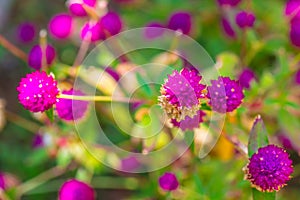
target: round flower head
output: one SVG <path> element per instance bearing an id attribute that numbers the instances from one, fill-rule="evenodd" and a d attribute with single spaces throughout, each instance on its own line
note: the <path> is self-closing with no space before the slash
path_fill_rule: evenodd
<path id="1" fill-rule="evenodd" d="M 5 178 L 4 179 L 4 174 L 0 173 L 0 188 L 4 190 L 6 189 Z"/>
<path id="2" fill-rule="evenodd" d="M 83 182 L 79 181 L 75 179 L 71 179 L 71 180 L 66 181 L 61 187 L 59 191 L 59 200 L 95 200 L 95 196 L 93 188 L 92 188 L 87 184 Z"/>
<path id="3" fill-rule="evenodd" d="M 251 85 L 251 83 L 254 79 L 255 81 L 255 75 L 253 71 L 251 69 L 247 68 L 243 70 L 239 76 L 239 84 L 244 88 L 249 89 Z"/>
<path id="4" fill-rule="evenodd" d="M 242 29 L 249 27 L 249 28 L 253 27 L 255 21 L 255 17 L 253 13 L 249 12 L 242 11 L 240 12 L 236 15 L 235 21 L 236 19 L 236 24 Z"/>
<path id="5" fill-rule="evenodd" d="M 290 40 L 294 46 L 299 47 L 300 47 L 300 18 L 295 18 L 291 20 L 291 23 L 289 37 L 290 35 Z"/>
<path id="6" fill-rule="evenodd" d="M 246 175 L 247 179 L 251 182 L 252 186 L 263 192 L 271 192 L 280 190 L 286 183 L 290 178 L 293 171 L 292 162 L 289 158 L 288 153 L 283 149 L 274 145 L 269 145 L 258 149 L 258 152 L 253 155 L 250 159 L 248 164 L 246 168 Z"/>
<path id="7" fill-rule="evenodd" d="M 141 164 L 139 162 L 137 158 L 133 156 L 130 156 L 121 160 L 121 170 L 128 172 L 129 171 L 133 171 L 139 168 Z"/>
<path id="8" fill-rule="evenodd" d="M 32 68 L 37 70 L 41 69 L 42 65 L 43 53 L 41 45 L 36 45 L 34 46 L 33 46 L 29 53 L 28 58 L 28 65 Z M 45 51 L 46 55 L 45 54 L 47 65 L 51 65 L 55 58 L 56 54 L 55 50 L 52 46 L 48 44 Z"/>
<path id="9" fill-rule="evenodd" d="M 144 33 L 146 38 L 150 39 L 154 39 L 159 37 L 162 36 L 162 35 L 164 31 L 164 26 L 160 23 L 156 22 L 152 22 L 148 24 L 147 24 L 145 28 L 145 33 Z"/>
<path id="10" fill-rule="evenodd" d="M 227 36 L 231 38 L 235 38 L 236 36 L 236 35 L 235 31 L 230 23 L 230 21 L 228 19 L 223 17 L 221 20 L 221 24 L 224 32 Z"/>
<path id="11" fill-rule="evenodd" d="M 184 131 L 189 130 L 193 130 L 194 128 L 198 128 L 200 123 L 203 122 L 203 117 L 207 114 L 201 110 L 199 110 L 196 114 L 196 115 L 192 117 L 186 116 L 185 119 L 179 122 L 178 123 L 176 119 L 171 119 L 171 124 L 172 122 L 173 126 L 177 127 L 183 130 Z"/>
<path id="12" fill-rule="evenodd" d="M 35 24 L 29 23 L 25 22 L 27 23 L 23 23 L 18 26 L 17 33 L 17 37 L 19 40 L 20 41 L 24 43 L 28 43 L 32 41 L 33 41 L 34 38 L 36 34 L 36 29 L 34 25 Z"/>
<path id="13" fill-rule="evenodd" d="M 228 77 L 219 77 L 218 80 L 212 80 L 211 82 L 211 86 L 208 86 L 208 92 L 207 97 L 210 99 L 209 103 L 212 107 L 212 110 L 216 111 L 221 113 L 230 112 L 234 110 L 241 104 L 244 97 L 244 95 L 242 89 L 239 84 L 238 81 L 232 80 Z"/>
<path id="14" fill-rule="evenodd" d="M 179 184 L 179 183 L 175 175 L 176 174 L 174 174 L 170 172 L 167 172 L 163 174 L 159 179 L 159 186 L 164 190 L 169 191 L 176 190 L 178 188 Z"/>
<path id="15" fill-rule="evenodd" d="M 293 15 L 297 16 L 298 15 L 300 10 L 299 11 L 300 5 L 300 1 L 298 0 L 288 0 L 286 4 L 285 11 L 285 15 L 290 16 L 288 15 Z"/>
<path id="16" fill-rule="evenodd" d="M 196 115 L 198 110 L 200 106 L 199 103 L 199 99 L 206 97 L 203 93 L 206 86 L 200 83 L 202 78 L 196 70 L 189 70 L 184 68 L 180 73 L 176 70 L 172 73 L 161 87 L 161 95 L 158 99 L 159 103 L 166 112 L 170 119 L 176 119 L 178 122 L 185 119 L 186 115 L 192 117 Z"/>
<path id="17" fill-rule="evenodd" d="M 56 104 L 56 109 L 57 113 L 60 118 L 68 121 L 73 120 L 81 119 L 84 115 L 88 107 L 88 102 L 86 101 L 75 100 L 59 98 Z M 75 90 L 71 89 L 67 91 L 62 91 L 62 94 L 70 95 L 83 96 L 84 96 L 84 93 L 79 90 Z"/>
<path id="18" fill-rule="evenodd" d="M 101 26 L 104 38 L 101 39 L 105 39 L 111 36 L 118 34 L 122 29 L 122 22 L 120 17 L 117 13 L 113 12 L 109 12 L 102 16 L 99 22 Z"/>
<path id="19" fill-rule="evenodd" d="M 105 37 L 100 24 L 98 21 L 97 23 L 91 22 L 87 22 L 83 27 L 81 31 L 81 36 L 82 40 L 86 40 L 88 41 L 95 42 L 100 40 L 104 38 Z"/>
<path id="20" fill-rule="evenodd" d="M 172 30 L 176 30 L 175 31 L 179 30 L 184 34 L 189 34 L 191 30 L 192 24 L 192 18 L 190 13 L 186 12 L 175 12 L 177 13 L 173 13 L 169 19 L 167 27 Z"/>
<path id="21" fill-rule="evenodd" d="M 217 0 L 220 6 L 226 6 L 224 5 L 233 6 L 237 6 L 240 2 L 242 0 Z"/>
<path id="22" fill-rule="evenodd" d="M 55 79 L 54 79 L 52 75 L 47 75 L 45 71 L 39 72 L 40 71 L 36 71 L 26 75 L 26 77 L 21 79 L 19 86 L 18 85 L 17 90 L 19 93 L 18 97 L 20 102 L 24 107 L 26 109 L 31 111 L 32 112 L 43 112 L 51 108 L 56 102 L 59 91 L 57 87 L 57 83 Z"/>
<path id="23" fill-rule="evenodd" d="M 295 77 L 295 81 L 297 85 L 300 85 L 300 69 L 296 72 Z"/>
<path id="24" fill-rule="evenodd" d="M 67 2 L 70 11 L 73 15 L 81 17 L 87 16 L 87 13 L 84 8 L 83 5 L 88 6 L 92 8 L 94 8 L 96 5 L 96 0 L 69 0 L 68 3 Z"/>
<path id="25" fill-rule="evenodd" d="M 51 19 L 48 26 L 49 31 L 51 35 L 58 39 L 64 39 L 70 36 L 73 26 L 73 21 L 72 17 L 68 14 L 64 13 L 60 13 L 51 18 Z"/>

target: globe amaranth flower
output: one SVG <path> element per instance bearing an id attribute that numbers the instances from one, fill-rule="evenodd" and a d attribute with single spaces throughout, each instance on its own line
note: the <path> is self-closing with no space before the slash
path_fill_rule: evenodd
<path id="1" fill-rule="evenodd" d="M 295 83 L 298 85 L 300 85 L 300 69 L 298 70 L 297 71 L 295 75 Z"/>
<path id="2" fill-rule="evenodd" d="M 81 39 L 84 40 L 90 41 L 92 42 L 96 42 L 104 38 L 105 37 L 100 24 L 99 22 L 94 22 L 90 21 L 92 22 L 88 22 L 82 27 L 81 34 Z"/>
<path id="3" fill-rule="evenodd" d="M 164 25 L 158 22 L 152 22 L 148 23 L 145 27 L 145 31 L 144 34 L 146 38 L 150 39 L 154 39 L 159 37 L 163 35 L 164 31 Z"/>
<path id="4" fill-rule="evenodd" d="M 20 24 L 17 29 L 17 37 L 19 41 L 24 43 L 28 43 L 32 41 L 33 41 L 34 38 L 36 34 L 36 28 L 34 24 L 27 22 Z"/>
<path id="5" fill-rule="evenodd" d="M 69 9 L 72 14 L 76 16 L 81 17 L 87 16 L 87 13 L 84 7 L 85 6 L 92 7 L 90 8 L 95 8 L 97 1 L 98 0 L 69 0 L 67 3 Z"/>
<path id="6" fill-rule="evenodd" d="M 224 32 L 227 36 L 231 38 L 235 38 L 236 37 L 236 33 L 230 22 L 227 18 L 223 17 L 222 16 L 221 22 L 222 28 Z"/>
<path id="7" fill-rule="evenodd" d="M 118 34 L 122 29 L 122 21 L 120 17 L 117 13 L 113 12 L 109 11 L 111 12 L 107 12 L 104 16 L 103 15 L 99 21 L 103 34 L 104 38 L 101 39 L 105 39 L 111 36 Z"/>
<path id="8" fill-rule="evenodd" d="M 123 158 L 121 161 L 121 170 L 128 172 L 129 171 L 133 171 L 139 168 L 141 164 L 140 163 L 136 157 L 134 156 L 128 156 L 130 157 Z"/>
<path id="9" fill-rule="evenodd" d="M 300 47 L 300 17 L 295 17 L 297 18 L 293 18 L 290 23 L 290 30 L 289 34 L 291 43 L 295 46 L 298 47 Z"/>
<path id="10" fill-rule="evenodd" d="M 211 86 L 208 86 L 208 92 L 207 96 L 210 100 L 209 103 L 212 107 L 212 110 L 221 113 L 230 112 L 234 110 L 241 104 L 244 97 L 243 91 L 241 86 L 239 85 L 238 81 L 232 80 L 228 77 L 219 77 L 218 80 L 212 80 L 211 82 Z"/>
<path id="11" fill-rule="evenodd" d="M 239 80 L 238 80 L 240 85 L 244 88 L 247 89 L 249 89 L 251 85 L 251 82 L 255 80 L 255 75 L 253 71 L 251 69 L 247 68 L 245 69 L 241 72 L 239 76 Z"/>
<path id="12" fill-rule="evenodd" d="M 227 6 L 225 5 L 232 6 L 233 7 L 238 5 L 239 4 L 241 0 L 217 0 L 220 6 Z"/>
<path id="13" fill-rule="evenodd" d="M 19 93 L 18 97 L 20 102 L 24 107 L 24 108 L 33 112 L 43 112 L 51 108 L 57 101 L 57 96 L 59 92 L 57 85 L 57 81 L 53 77 L 52 75 L 47 75 L 47 73 L 43 71 L 42 72 L 37 71 L 27 74 L 25 78 L 22 78 L 17 89 Z"/>
<path id="14" fill-rule="evenodd" d="M 38 70 L 40 70 L 42 66 L 43 58 L 44 55 L 46 60 L 47 65 L 51 65 L 53 62 L 56 56 L 56 52 L 54 48 L 54 47 L 49 44 L 48 44 L 45 49 L 46 50 L 43 50 L 41 45 L 37 45 L 33 46 L 29 53 L 28 58 L 28 65 L 32 68 Z"/>
<path id="15" fill-rule="evenodd" d="M 179 122 L 175 119 L 171 119 L 171 122 L 174 127 L 176 127 L 180 128 L 184 131 L 189 130 L 191 130 L 195 128 L 198 128 L 200 123 L 204 122 L 203 117 L 207 114 L 201 110 L 199 110 L 196 114 L 196 115 L 192 117 L 188 116 L 184 117 L 186 118 L 184 119 Z"/>
<path id="16" fill-rule="evenodd" d="M 91 187 L 87 184 L 81 181 L 74 179 L 72 179 L 65 182 L 64 182 L 59 191 L 59 200 L 95 200 L 95 194 L 93 188 Z"/>
<path id="17" fill-rule="evenodd" d="M 167 27 L 172 30 L 177 31 L 179 30 L 180 31 L 184 34 L 189 34 L 191 30 L 192 26 L 192 17 L 190 13 L 186 12 L 175 12 L 177 13 L 173 13 L 169 19 Z"/>
<path id="18" fill-rule="evenodd" d="M 255 20 L 256 19 L 254 14 L 250 12 L 242 11 L 238 13 L 237 14 L 235 20 L 236 20 L 236 24 L 242 29 L 249 28 L 253 27 Z"/>
<path id="19" fill-rule="evenodd" d="M 158 99 L 159 103 L 166 113 L 170 119 L 174 119 L 178 122 L 185 119 L 186 116 L 194 117 L 197 113 L 200 107 L 199 103 L 199 99 L 205 97 L 204 90 L 206 86 L 200 83 L 202 78 L 196 70 L 189 70 L 185 68 L 179 72 L 175 70 L 170 76 L 169 74 L 167 79 L 161 88 L 161 95 Z"/>
<path id="20" fill-rule="evenodd" d="M 86 112 L 88 107 L 88 103 L 87 101 L 75 100 L 59 98 L 57 101 L 56 105 L 56 109 L 57 113 L 60 118 L 68 121 L 73 120 L 81 119 L 84 115 Z M 84 96 L 85 94 L 79 90 L 69 89 L 71 90 L 67 90 L 60 92 L 63 94 L 69 95 Z"/>
<path id="21" fill-rule="evenodd" d="M 285 10 L 285 14 L 286 16 L 290 16 L 292 15 L 294 16 L 298 16 L 300 12 L 300 1 L 298 0 L 288 0 L 286 4 Z"/>
<path id="22" fill-rule="evenodd" d="M 287 182 L 291 177 L 293 171 L 292 162 L 289 158 L 288 153 L 283 149 L 274 145 L 269 145 L 264 147 L 258 149 L 258 150 L 250 159 L 248 164 L 246 168 L 246 178 L 251 182 L 252 186 L 261 191 L 266 192 L 271 192 L 280 190 L 284 186 L 285 186 Z"/>
<path id="23" fill-rule="evenodd" d="M 174 176 L 176 175 L 170 172 L 167 172 L 165 173 L 161 176 L 159 178 L 159 186 L 164 190 L 169 191 L 176 190 L 178 188 L 179 184 L 179 183 L 176 176 Z"/>
<path id="24" fill-rule="evenodd" d="M 66 13 L 60 13 L 51 18 L 48 27 L 50 34 L 57 39 L 63 39 L 67 38 L 71 35 L 73 28 L 73 17 Z"/>

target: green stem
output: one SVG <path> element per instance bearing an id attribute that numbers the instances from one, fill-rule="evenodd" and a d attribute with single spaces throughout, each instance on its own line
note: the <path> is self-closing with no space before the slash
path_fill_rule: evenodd
<path id="1" fill-rule="evenodd" d="M 41 127 L 37 124 L 22 117 L 20 117 L 20 116 L 9 111 L 4 112 L 6 113 L 6 118 L 13 123 L 33 133 L 37 133 L 40 128 Z"/>
<path id="2" fill-rule="evenodd" d="M 139 102 L 143 100 L 136 99 L 132 99 L 125 97 L 121 97 L 103 96 L 80 96 L 72 95 L 60 94 L 58 97 L 58 98 L 65 99 L 79 100 L 84 101 L 92 101 L 109 102 L 122 102 L 126 103 L 130 102 L 131 103 L 135 102 Z"/>

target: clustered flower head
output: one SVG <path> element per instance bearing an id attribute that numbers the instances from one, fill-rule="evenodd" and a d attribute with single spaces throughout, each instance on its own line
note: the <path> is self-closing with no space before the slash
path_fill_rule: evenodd
<path id="1" fill-rule="evenodd" d="M 40 45 L 34 45 L 30 51 L 28 57 L 28 65 L 32 68 L 36 70 L 41 70 L 43 60 L 44 58 L 47 65 L 51 65 L 53 62 L 56 56 L 56 52 L 54 48 L 54 47 L 49 44 L 44 48 Z"/>
<path id="2" fill-rule="evenodd" d="M 176 175 L 170 172 L 168 172 L 164 173 L 161 177 L 160 175 L 159 182 L 159 186 L 164 190 L 168 191 L 172 191 L 177 189 L 179 185 L 179 183 L 177 179 Z"/>
<path id="3" fill-rule="evenodd" d="M 287 1 L 285 9 L 285 15 L 289 18 L 290 22 L 290 30 L 289 34 L 291 43 L 295 46 L 298 47 L 300 47 L 300 27 L 300 1 L 296 0 L 290 0 L 288 1 Z"/>
<path id="4" fill-rule="evenodd" d="M 238 81 L 232 80 L 228 77 L 219 77 L 218 80 L 212 80 L 211 82 L 211 86 L 208 86 L 208 92 L 207 96 L 210 100 L 209 103 L 212 107 L 212 110 L 222 113 L 229 112 L 231 112 L 240 106 L 244 97 L 243 91 L 241 86 L 240 86 Z"/>
<path id="5" fill-rule="evenodd" d="M 33 112 L 43 112 L 51 108 L 56 103 L 59 92 L 56 81 L 52 75 L 48 75 L 45 71 L 40 72 L 36 71 L 29 74 L 27 74 L 25 78 L 22 78 L 17 89 L 19 93 L 18 97 L 20 102 L 24 107 L 24 108 Z"/>
<path id="6" fill-rule="evenodd" d="M 236 24 L 242 29 L 249 28 L 253 27 L 255 21 L 255 17 L 253 13 L 244 11 L 239 12 L 236 16 L 235 21 L 236 19 Z"/>
<path id="7" fill-rule="evenodd" d="M 239 78 L 239 83 L 243 88 L 248 89 L 250 88 L 251 84 L 251 82 L 255 80 L 255 78 L 256 78 L 254 73 L 251 69 L 247 68 L 245 69 L 240 73 Z"/>
<path id="8" fill-rule="evenodd" d="M 194 118 L 198 111 L 200 106 L 199 103 L 199 99 L 205 97 L 204 90 L 206 86 L 200 83 L 202 78 L 196 70 L 189 70 L 185 68 L 179 72 L 175 70 L 172 74 L 168 76 L 168 78 L 162 86 L 161 89 L 161 95 L 159 98 L 159 103 L 166 112 L 169 117 L 173 122 L 174 126 L 178 125 L 174 120 L 178 122 L 185 120 L 186 117 Z M 199 119 L 197 124 L 199 124 Z"/>
<path id="9" fill-rule="evenodd" d="M 75 100 L 59 98 L 57 101 L 56 105 L 56 109 L 57 113 L 60 118 L 68 121 L 73 120 L 81 119 L 84 115 L 88 107 L 88 102 L 86 101 Z M 79 90 L 69 89 L 71 90 L 67 90 L 60 92 L 63 94 L 79 96 L 84 96 L 84 93 Z"/>
<path id="10" fill-rule="evenodd" d="M 251 182 L 252 186 L 261 191 L 266 192 L 271 192 L 280 190 L 284 186 L 285 186 L 287 182 L 291 177 L 293 171 L 292 162 L 289 158 L 288 153 L 283 149 L 274 145 L 269 145 L 264 147 L 258 149 L 258 150 L 250 159 L 248 164 L 246 168 L 246 178 Z"/>
<path id="11" fill-rule="evenodd" d="M 35 25 L 29 22 L 24 22 L 18 26 L 17 33 L 17 37 L 20 42 L 27 43 L 32 42 L 36 35 L 36 29 Z"/>
<path id="12" fill-rule="evenodd" d="M 97 0 L 69 0 L 67 3 L 68 6 L 71 13 L 76 16 L 81 17 L 87 16 L 87 13 L 84 7 L 84 6 L 92 8 L 95 8 Z"/>
<path id="13" fill-rule="evenodd" d="M 52 35 L 53 36 L 58 39 L 64 39 L 69 37 L 72 32 L 73 26 L 73 20 L 72 16 L 66 13 L 60 13 L 51 18 L 50 22 L 49 23 L 49 30 Z"/>
<path id="14" fill-rule="evenodd" d="M 240 2 L 242 0 L 217 0 L 220 6 L 227 6 L 225 5 L 230 6 L 237 6 Z"/>
<path id="15" fill-rule="evenodd" d="M 61 187 L 59 191 L 59 200 L 95 200 L 95 196 L 93 188 L 91 187 L 87 184 L 81 181 L 75 179 L 71 179 L 71 180 L 66 181 Z"/>

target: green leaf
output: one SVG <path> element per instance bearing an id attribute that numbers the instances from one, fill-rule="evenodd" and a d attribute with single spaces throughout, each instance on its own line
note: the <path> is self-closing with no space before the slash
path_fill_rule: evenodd
<path id="1" fill-rule="evenodd" d="M 53 122 L 54 120 L 54 112 L 53 108 L 51 108 L 46 111 L 45 112 L 50 121 Z"/>
<path id="2" fill-rule="evenodd" d="M 253 196 L 253 200 L 275 200 L 276 198 L 276 192 L 270 192 L 272 193 L 265 192 L 261 192 L 254 188 L 252 190 Z"/>
<path id="3" fill-rule="evenodd" d="M 250 158 L 254 153 L 256 153 L 257 152 L 259 148 L 263 147 L 269 144 L 267 132 L 263 121 L 260 115 L 259 114 L 256 118 L 249 136 L 248 149 L 248 154 Z"/>
<path id="4" fill-rule="evenodd" d="M 138 73 L 136 73 L 136 77 L 139 84 L 140 84 L 141 88 L 146 94 L 147 96 L 151 96 L 152 94 L 151 88 L 149 86 L 147 81 Z"/>

